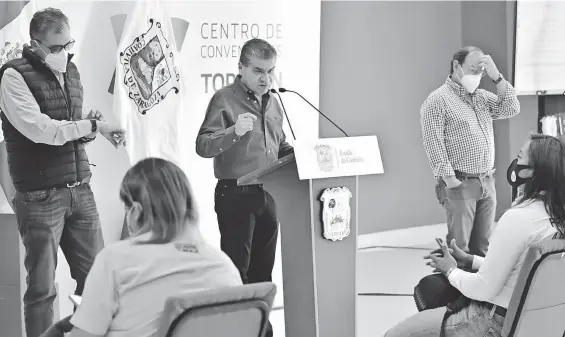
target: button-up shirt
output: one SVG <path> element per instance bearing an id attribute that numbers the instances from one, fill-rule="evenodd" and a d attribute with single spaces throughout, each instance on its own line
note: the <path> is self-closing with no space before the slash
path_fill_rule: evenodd
<path id="1" fill-rule="evenodd" d="M 493 120 L 507 118 L 517 115 L 520 110 L 520 105 L 514 88 L 508 82 L 506 91 L 501 94 L 495 94 L 483 89 L 477 89 L 470 97 L 472 103 L 468 102 L 466 98 L 467 94 L 464 88 L 453 81 L 448 77 L 445 83 L 429 95 L 421 107 L 421 126 L 423 137 L 423 142 L 434 177 L 455 176 L 455 170 L 470 174 L 478 174 L 488 172 L 494 168 L 495 151 L 493 125 Z"/>
<path id="2" fill-rule="evenodd" d="M 89 120 L 74 121 L 58 120 L 53 120 L 47 115 L 42 113 L 39 106 L 21 74 L 14 69 L 10 68 L 5 71 L 2 78 L 0 86 L 0 109 L 13 126 L 23 135 L 34 142 L 58 146 L 77 139 L 90 135 L 92 132 L 92 126 Z M 54 71 L 53 72 L 64 89 L 64 75 L 58 72 Z"/>
<path id="3" fill-rule="evenodd" d="M 214 172 L 217 179 L 237 179 L 251 172 L 265 167 L 286 155 L 292 153 L 292 147 L 287 143 L 283 128 L 283 112 L 278 102 L 269 92 L 263 95 L 260 104 L 253 92 L 246 87 L 238 76 L 234 83 L 219 90 L 215 93 L 210 102 L 196 141 L 196 152 L 203 158 L 214 158 Z M 235 132 L 235 124 L 239 115 L 251 113 L 257 117 L 252 130 L 240 137 Z"/>

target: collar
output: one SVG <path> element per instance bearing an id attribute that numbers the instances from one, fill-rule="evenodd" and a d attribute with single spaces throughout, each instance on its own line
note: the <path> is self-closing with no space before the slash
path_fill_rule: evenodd
<path id="1" fill-rule="evenodd" d="M 445 84 L 450 88 L 458 95 L 463 98 L 465 98 L 468 93 L 467 92 L 463 87 L 451 79 L 451 76 L 448 76 L 446 80 Z M 470 94 L 472 96 L 476 94 L 477 93 L 477 89 L 474 93 Z"/>
<path id="2" fill-rule="evenodd" d="M 238 74 L 235 79 L 234 84 L 235 88 L 239 91 L 246 94 L 249 97 L 255 98 L 255 93 L 244 84 L 241 80 L 241 75 Z M 262 97 L 269 96 L 270 92 L 268 90 Z"/>

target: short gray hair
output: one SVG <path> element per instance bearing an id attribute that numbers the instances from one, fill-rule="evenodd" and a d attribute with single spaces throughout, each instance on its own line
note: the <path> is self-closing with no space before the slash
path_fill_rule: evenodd
<path id="1" fill-rule="evenodd" d="M 247 66 L 249 63 L 250 57 L 254 56 L 263 59 L 267 60 L 277 56 L 277 52 L 275 48 L 265 40 L 255 38 L 245 42 L 241 50 L 240 60 L 239 61 L 242 65 Z"/>
<path id="2" fill-rule="evenodd" d="M 48 8 L 35 12 L 30 22 L 30 26 L 29 31 L 31 39 L 36 39 L 46 34 L 48 31 L 53 30 L 57 33 L 59 33 L 63 30 L 65 26 L 69 27 L 69 21 L 67 16 L 63 14 L 61 10 L 54 8 Z"/>

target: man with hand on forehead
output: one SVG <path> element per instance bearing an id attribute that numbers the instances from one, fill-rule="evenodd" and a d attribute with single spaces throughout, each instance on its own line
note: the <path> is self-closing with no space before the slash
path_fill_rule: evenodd
<path id="1" fill-rule="evenodd" d="M 294 149 L 287 143 L 283 129 L 283 112 L 278 102 L 269 91 L 274 73 L 277 55 L 276 50 L 266 41 L 259 39 L 251 39 L 243 45 L 238 66 L 239 74 L 233 83 L 217 91 L 210 102 L 196 141 L 196 152 L 203 158 L 214 158 L 214 172 L 218 181 L 215 191 L 215 206 L 221 238 L 221 248 L 231 259 L 239 271 L 244 283 L 252 283 L 272 281 L 272 273 L 275 257 L 278 228 L 275 200 L 260 184 L 237 186 L 237 179 L 251 172 L 265 167 L 282 157 L 292 153 Z M 272 329 L 270 323 L 266 336 L 272 336 Z"/>
<path id="2" fill-rule="evenodd" d="M 455 239 L 458 247 L 474 255 L 485 256 L 488 249 L 489 239 L 494 226 L 496 206 L 496 194 L 494 176 L 495 148 L 493 126 L 493 120 L 512 117 L 520 113 L 520 105 L 513 87 L 498 70 L 491 56 L 484 54 L 479 48 L 470 46 L 462 49 L 455 53 L 450 63 L 450 74 L 444 84 L 429 95 L 421 107 L 421 125 L 424 145 L 434 176 L 437 180 L 436 195 L 440 204 L 445 208 L 448 228 L 447 243 Z M 496 94 L 477 88 L 485 75 L 496 85 Z"/>

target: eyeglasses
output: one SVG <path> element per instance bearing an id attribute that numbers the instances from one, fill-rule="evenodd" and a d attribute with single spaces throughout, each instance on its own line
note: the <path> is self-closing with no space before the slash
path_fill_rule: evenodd
<path id="1" fill-rule="evenodd" d="M 48 49 L 49 49 L 52 54 L 56 54 L 62 51 L 63 49 L 67 51 L 71 50 L 75 43 L 75 40 L 73 39 L 72 38 L 69 42 L 64 45 L 60 45 L 48 46 L 41 42 L 42 41 L 36 40 L 36 41 L 44 46 Z"/>

